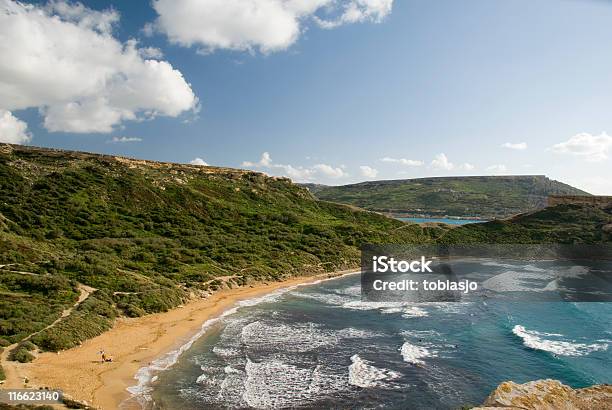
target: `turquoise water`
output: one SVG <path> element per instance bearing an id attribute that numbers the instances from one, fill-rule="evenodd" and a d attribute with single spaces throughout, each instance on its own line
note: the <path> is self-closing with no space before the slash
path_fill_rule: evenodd
<path id="1" fill-rule="evenodd" d="M 439 218 L 396 218 L 403 221 L 416 223 L 435 222 L 444 223 L 454 225 L 461 225 L 473 223 L 478 223 L 487 222 L 486 220 L 468 219 L 461 219 Z"/>
<path id="2" fill-rule="evenodd" d="M 605 303 L 573 303 L 565 302 L 515 303 L 481 300 L 445 303 L 393 303 L 360 301 L 360 275 L 353 275 L 313 285 L 300 287 L 248 302 L 216 322 L 208 324 L 207 332 L 190 346 L 172 367 L 157 374 L 149 386 L 140 386 L 141 397 L 148 396 L 147 407 L 169 409 L 234 408 L 368 408 L 453 409 L 481 403 L 500 382 L 507 380 L 522 382 L 545 378 L 558 379 L 572 387 L 611 382 L 612 306 Z"/>

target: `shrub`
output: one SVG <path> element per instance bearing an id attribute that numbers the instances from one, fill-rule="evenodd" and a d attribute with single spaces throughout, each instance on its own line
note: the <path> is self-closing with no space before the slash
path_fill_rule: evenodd
<path id="1" fill-rule="evenodd" d="M 9 359 L 13 361 L 17 361 L 23 363 L 31 362 L 35 357 L 28 350 L 28 349 L 20 345 L 14 350 L 10 353 L 9 358 Z"/>

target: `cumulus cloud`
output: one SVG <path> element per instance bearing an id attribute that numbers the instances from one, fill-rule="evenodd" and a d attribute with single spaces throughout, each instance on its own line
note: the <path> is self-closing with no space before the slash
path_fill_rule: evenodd
<path id="1" fill-rule="evenodd" d="M 435 156 L 431 163 L 431 167 L 435 169 L 444 170 L 450 170 L 454 169 L 454 164 L 449 161 L 447 157 L 444 153 L 440 153 Z"/>
<path id="2" fill-rule="evenodd" d="M 342 168 L 336 167 L 331 166 L 326 164 L 317 164 L 313 166 L 313 169 L 330 178 L 340 178 L 346 176 L 346 174 Z"/>
<path id="3" fill-rule="evenodd" d="M 263 152 L 260 161 L 256 162 L 244 161 L 241 166 L 250 167 L 270 167 L 272 162 L 270 154 L 267 152 Z"/>
<path id="4" fill-rule="evenodd" d="M 569 154 L 585 158 L 587 161 L 596 162 L 602 161 L 608 159 L 608 154 L 612 147 L 612 137 L 606 133 L 602 133 L 599 135 L 593 135 L 586 133 L 580 133 L 563 142 L 553 145 L 550 149 L 554 152 L 560 154 Z"/>
<path id="5" fill-rule="evenodd" d="M 366 165 L 359 166 L 361 175 L 367 178 L 376 178 L 377 174 L 378 174 L 378 170 Z"/>
<path id="6" fill-rule="evenodd" d="M 495 164 L 488 167 L 486 169 L 492 173 L 505 173 L 507 172 L 507 168 L 506 165 L 502 164 Z"/>
<path id="7" fill-rule="evenodd" d="M 31 136 L 27 130 L 27 124 L 13 116 L 12 113 L 6 110 L 0 109 L 0 142 L 16 144 L 25 144 L 31 140 Z"/>
<path id="8" fill-rule="evenodd" d="M 343 11 L 339 17 L 329 20 L 325 20 L 315 16 L 315 21 L 323 28 L 331 29 L 344 24 L 368 21 L 376 22 L 380 22 L 391 12 L 393 0 L 355 0 L 344 4 Z"/>
<path id="9" fill-rule="evenodd" d="M 390 163 L 396 163 L 407 166 L 421 166 L 425 163 L 424 162 L 419 160 L 415 160 L 403 158 L 397 158 L 385 157 L 380 159 L 380 161 Z"/>
<path id="10" fill-rule="evenodd" d="M 515 143 L 507 142 L 503 144 L 502 143 L 501 147 L 509 149 L 518 150 L 523 150 L 527 149 L 527 143 L 525 142 Z"/>
<path id="11" fill-rule="evenodd" d="M 192 165 L 205 166 L 209 166 L 209 164 L 205 162 L 202 158 L 198 157 L 197 157 L 189 162 Z"/>
<path id="12" fill-rule="evenodd" d="M 324 177 L 330 179 L 337 179 L 349 176 L 342 167 L 336 167 L 326 164 L 317 164 L 311 167 L 294 166 L 287 164 L 279 164 L 274 162 L 268 152 L 264 152 L 258 162 L 244 161 L 241 166 L 252 168 L 261 168 L 269 170 L 273 173 L 282 175 L 301 182 L 308 182 L 312 181 L 316 178 Z"/>
<path id="13" fill-rule="evenodd" d="M 345 24 L 363 22 L 380 22 L 391 12 L 393 0 L 153 0 L 153 6 L 159 17 L 154 22 L 146 25 L 143 31 L 148 35 L 156 31 L 164 33 L 172 43 L 187 47 L 196 46 L 207 52 L 217 49 L 225 49 L 245 51 L 257 50 L 267 53 L 284 50 L 294 44 L 305 29 L 306 23 L 310 20 L 325 28 L 332 28 Z"/>
<path id="14" fill-rule="evenodd" d="M 455 165 L 454 163 L 450 162 L 448 158 L 444 153 L 440 153 L 435 156 L 430 165 L 433 169 L 447 171 L 457 170 L 460 171 L 470 171 L 476 168 L 472 164 L 468 163 L 464 163 L 459 165 Z"/>
<path id="15" fill-rule="evenodd" d="M 125 121 L 147 119 L 162 116 L 175 117 L 197 107 L 197 99 L 180 72 L 167 62 L 148 57 L 160 55 L 152 49 L 140 49 L 133 39 L 123 44 L 112 35 L 112 27 L 120 18 L 115 10 L 96 11 L 77 3 L 53 1 L 44 6 L 24 4 L 10 0 L 0 0 L 0 91 L 0 109 L 11 111 L 35 107 L 42 114 L 45 128 L 50 131 L 77 132 L 110 132 Z"/>
<path id="16" fill-rule="evenodd" d="M 126 136 L 118 137 L 116 136 L 111 138 L 111 139 L 106 142 L 111 143 L 122 143 L 139 142 L 143 141 L 142 138 L 136 137 L 124 137 Z"/>

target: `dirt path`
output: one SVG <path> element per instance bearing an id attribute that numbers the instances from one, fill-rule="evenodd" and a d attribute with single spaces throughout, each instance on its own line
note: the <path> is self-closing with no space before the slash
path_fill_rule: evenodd
<path id="1" fill-rule="evenodd" d="M 15 361 L 11 361 L 8 359 L 11 351 L 15 349 L 20 343 L 28 340 L 39 333 L 52 327 L 71 314 L 73 310 L 77 308 L 88 296 L 97 289 L 79 283 L 78 287 L 80 294 L 78 300 L 72 306 L 67 309 L 63 310 L 59 318 L 44 328 L 29 335 L 20 342 L 11 345 L 5 348 L 0 355 L 0 363 L 4 371 L 6 378 L 2 384 L 3 387 L 20 388 L 24 386 L 24 379 L 25 381 L 24 371 L 27 369 L 28 363 L 20 363 Z M 32 273 L 26 272 L 16 272 L 14 273 L 28 274 L 32 275 Z"/>

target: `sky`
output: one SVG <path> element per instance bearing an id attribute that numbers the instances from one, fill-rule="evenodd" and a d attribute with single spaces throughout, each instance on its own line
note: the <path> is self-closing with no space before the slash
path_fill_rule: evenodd
<path id="1" fill-rule="evenodd" d="M 612 2 L 596 0 L 223 0 L 85 1 L 0 1 L 0 141 L 175 162 L 254 169 L 273 175 L 286 175 L 297 181 L 337 185 L 369 180 L 455 175 L 543 174 L 596 194 L 612 193 Z"/>

